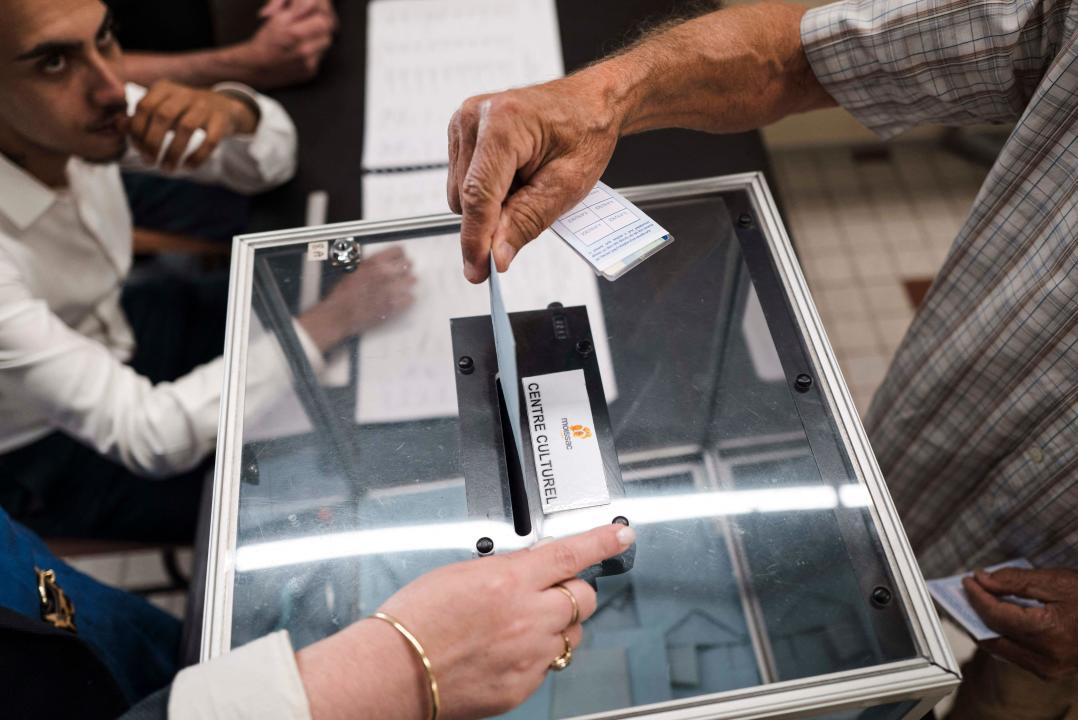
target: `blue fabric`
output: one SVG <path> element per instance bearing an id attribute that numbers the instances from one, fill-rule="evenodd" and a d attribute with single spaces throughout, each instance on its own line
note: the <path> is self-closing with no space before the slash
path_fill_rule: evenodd
<path id="1" fill-rule="evenodd" d="M 179 621 L 135 595 L 102 584 L 70 567 L 52 554 L 42 540 L 27 529 L 11 520 L 7 513 L 0 509 L 0 606 L 33 618 L 41 617 L 35 567 L 54 570 L 57 584 L 74 604 L 77 635 L 94 650 L 109 669 L 129 702 L 134 703 L 170 683 L 177 670 L 177 660 L 181 629 Z"/>

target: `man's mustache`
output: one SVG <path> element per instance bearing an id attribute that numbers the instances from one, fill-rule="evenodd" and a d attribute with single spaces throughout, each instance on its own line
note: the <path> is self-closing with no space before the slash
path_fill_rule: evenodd
<path id="1" fill-rule="evenodd" d="M 114 127 L 119 127 L 126 130 L 127 120 L 127 107 L 125 103 L 120 103 L 109 106 L 102 111 L 100 119 L 89 126 L 90 131 L 99 131 L 108 129 Z"/>

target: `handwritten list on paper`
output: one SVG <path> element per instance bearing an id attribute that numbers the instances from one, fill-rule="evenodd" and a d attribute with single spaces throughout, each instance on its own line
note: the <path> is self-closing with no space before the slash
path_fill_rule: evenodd
<path id="1" fill-rule="evenodd" d="M 368 61 L 367 65 L 363 165 L 364 170 L 385 170 L 435 165 L 447 163 L 447 128 L 453 112 L 470 96 L 546 81 L 564 75 L 556 8 L 553 0 L 376 0 L 368 5 Z"/>

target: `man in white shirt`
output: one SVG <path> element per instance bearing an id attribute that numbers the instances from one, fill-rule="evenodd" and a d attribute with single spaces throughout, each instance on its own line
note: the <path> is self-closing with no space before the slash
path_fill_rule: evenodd
<path id="1" fill-rule="evenodd" d="M 278 104 L 241 85 L 223 84 L 208 92 L 159 81 L 146 92 L 123 81 L 121 56 L 107 10 L 98 0 L 0 0 L 0 149 L 0 501 L 14 517 L 42 534 L 184 541 L 192 535 L 203 473 L 197 471 L 214 445 L 222 370 L 219 358 L 156 384 L 128 364 L 135 355 L 136 338 L 121 303 L 132 254 L 131 220 L 120 179 L 119 165 L 156 169 L 202 182 L 217 182 L 239 192 L 255 192 L 286 181 L 294 172 L 296 139 L 293 124 Z M 297 328 L 313 364 L 319 365 L 323 351 L 408 304 L 410 277 L 403 255 L 387 253 L 374 257 L 299 321 Z M 196 342 L 202 326 L 221 319 L 200 317 L 196 302 L 184 317 L 187 335 L 172 315 L 157 323 L 180 334 L 178 343 Z M 366 314 L 354 310 L 357 294 L 374 293 L 379 304 Z M 257 370 L 265 384 L 281 384 L 272 361 Z M 146 477 L 175 479 L 148 483 Z"/>

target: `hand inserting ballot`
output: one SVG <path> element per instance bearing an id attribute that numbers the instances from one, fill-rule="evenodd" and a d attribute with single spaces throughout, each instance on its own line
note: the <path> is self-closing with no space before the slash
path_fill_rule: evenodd
<path id="1" fill-rule="evenodd" d="M 492 252 L 499 272 L 504 272 L 518 251 L 548 227 L 556 218 L 582 199 L 594 186 L 610 160 L 620 132 L 612 109 L 591 79 L 594 71 L 541 85 L 467 99 L 453 117 L 449 127 L 448 203 L 453 212 L 462 214 L 461 239 L 465 275 L 473 284 L 485 280 L 489 273 L 488 255 Z"/>

